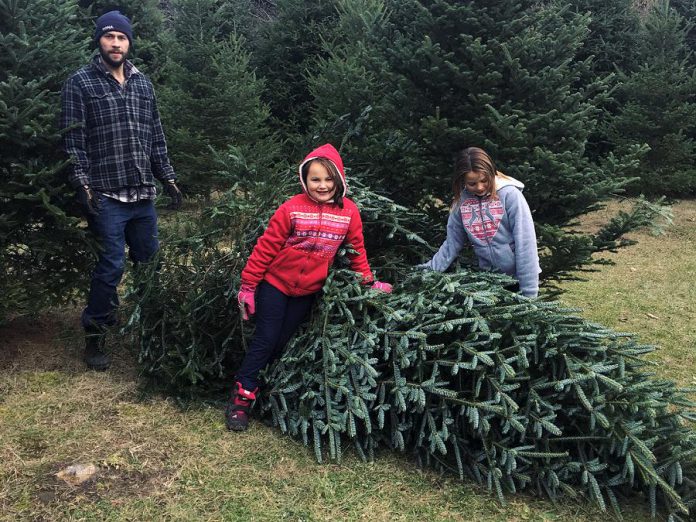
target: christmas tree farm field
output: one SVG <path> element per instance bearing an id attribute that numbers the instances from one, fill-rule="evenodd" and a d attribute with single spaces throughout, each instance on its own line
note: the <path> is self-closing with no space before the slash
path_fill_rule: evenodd
<path id="1" fill-rule="evenodd" d="M 69 310 L 44 316 L 38 323 L 18 318 L 0 331 L 0 491 L 0 516 L 10 520 L 112 519 L 345 520 L 371 519 L 380 520 L 605 520 L 612 515 L 600 514 L 595 505 L 562 497 L 556 505 L 526 495 L 505 493 L 506 505 L 501 505 L 493 494 L 469 480 L 459 481 L 457 474 L 417 469 L 412 457 L 380 449 L 374 463 L 364 462 L 348 440 L 342 445 L 342 462 L 316 464 L 310 430 L 309 448 L 257 420 L 245 435 L 225 433 L 220 403 L 199 401 L 177 404 L 174 399 L 144 393 L 133 360 L 121 347 L 116 350 L 116 368 L 107 374 L 85 373 L 82 369 L 77 311 Z M 650 237 L 641 238 L 641 243 L 627 250 L 631 260 L 590 275 L 585 298 L 574 288 L 562 298 L 568 306 L 585 305 L 585 316 L 621 331 L 639 331 L 641 344 L 660 343 L 661 349 L 648 357 L 660 363 L 653 369 L 659 377 L 676 377 L 681 384 L 691 384 L 686 353 L 677 351 L 683 346 L 693 346 L 693 334 L 675 319 L 669 336 L 655 337 L 659 332 L 639 304 L 648 299 L 648 288 L 631 287 L 630 294 L 646 292 L 646 299 L 624 299 L 622 318 L 640 317 L 635 324 L 600 316 L 600 305 L 635 279 L 636 271 L 666 288 L 667 296 L 654 300 L 648 313 L 668 322 L 676 309 L 693 315 L 692 301 L 680 301 L 681 285 L 670 290 L 670 275 L 658 282 L 659 271 L 673 270 L 685 281 L 694 274 L 688 241 L 694 206 L 682 204 L 675 206 L 675 226 L 652 247 Z M 64 467 L 78 463 L 94 463 L 97 475 L 80 486 L 69 486 L 54 475 Z M 649 507 L 640 495 L 622 503 L 625 520 L 649 520 Z M 323 442 L 323 460 L 330 458 L 330 444 Z M 518 469 L 528 471 L 529 465 L 519 456 Z M 514 389 L 503 392 L 519 401 Z M 448 374 L 443 366 L 438 381 Z M 485 410 L 479 413 L 481 421 L 486 418 Z M 642 320 L 647 328 L 636 328 Z M 580 410 L 577 417 L 589 417 Z"/>

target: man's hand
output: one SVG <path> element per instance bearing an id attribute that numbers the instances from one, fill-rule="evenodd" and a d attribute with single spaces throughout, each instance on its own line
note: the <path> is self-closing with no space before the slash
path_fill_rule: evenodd
<path id="1" fill-rule="evenodd" d="M 88 185 L 81 185 L 77 190 L 76 196 L 81 207 L 84 213 L 88 216 L 94 216 L 98 215 L 98 209 L 96 200 L 93 193 L 91 189 Z"/>
<path id="2" fill-rule="evenodd" d="M 171 199 L 171 201 L 167 208 L 174 210 L 178 210 L 181 205 L 183 197 L 181 191 L 176 185 L 174 180 L 168 180 L 163 183 L 164 190 Z"/>

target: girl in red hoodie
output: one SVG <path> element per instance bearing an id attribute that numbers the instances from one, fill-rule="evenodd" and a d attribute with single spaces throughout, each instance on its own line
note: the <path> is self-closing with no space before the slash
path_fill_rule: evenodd
<path id="1" fill-rule="evenodd" d="M 331 144 L 325 144 L 308 154 L 298 169 L 303 191 L 280 206 L 271 218 L 263 235 L 259 238 L 241 275 L 242 282 L 238 297 L 243 320 L 256 313 L 256 331 L 237 374 L 233 391 L 226 410 L 227 428 L 240 432 L 247 428 L 249 409 L 258 392 L 258 373 L 278 355 L 309 312 L 315 297 L 324 284 L 338 248 L 344 243 L 349 244 L 356 253 L 349 255 L 352 269 L 361 274 L 364 282 L 381 291 L 391 292 L 391 285 L 374 280 L 366 256 L 360 213 L 354 202 L 345 197 L 347 189 L 342 159 L 336 149 Z"/>

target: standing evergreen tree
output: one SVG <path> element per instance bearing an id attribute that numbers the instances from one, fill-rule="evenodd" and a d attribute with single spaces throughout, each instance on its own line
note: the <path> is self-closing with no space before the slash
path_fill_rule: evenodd
<path id="1" fill-rule="evenodd" d="M 686 40 L 689 27 L 681 16 L 669 7 L 668 2 L 659 2 L 646 14 L 640 34 L 640 48 L 642 63 L 632 74 L 621 74 L 623 83 L 618 94 L 622 104 L 609 129 L 609 138 L 618 151 L 625 150 L 637 142 L 647 143 L 650 149 L 632 175 L 640 175 L 640 185 L 634 186 L 633 191 L 653 195 L 665 195 L 683 197 L 696 196 L 696 145 L 693 140 L 696 133 L 696 68 L 690 60 L 691 53 Z"/>
<path id="2" fill-rule="evenodd" d="M 567 225 L 622 190 L 627 181 L 625 174 L 635 167 L 642 151 L 639 146 L 627 147 L 622 156 L 610 155 L 596 162 L 587 156 L 587 143 L 611 87 L 607 79 L 592 73 L 592 57 L 578 58 L 589 31 L 590 17 L 554 3 L 489 1 L 483 2 L 365 0 L 339 3 L 339 22 L 331 28 L 332 40 L 326 39 L 329 57 L 320 62 L 317 74 L 310 75 L 317 127 L 328 129 L 327 138 L 336 140 L 345 130 L 339 127 L 332 136 L 330 123 L 342 114 L 361 121 L 360 130 L 346 146 L 350 164 L 372 172 L 371 184 L 379 184 L 398 202 L 416 207 L 434 203 L 440 232 L 450 196 L 452 154 L 468 145 L 482 146 L 497 159 L 499 169 L 525 182 L 527 197 L 541 236 L 543 276 L 550 280 L 571 277 L 570 272 L 591 263 L 591 253 L 616 246 L 621 232 L 645 221 L 651 211 L 624 215 L 595 237 L 571 232 Z"/>
<path id="3" fill-rule="evenodd" d="M 577 54 L 576 60 L 590 60 L 589 74 L 605 78 L 612 94 L 606 97 L 598 107 L 597 124 L 588 138 L 587 153 L 592 160 L 597 161 L 609 154 L 614 149 L 607 135 L 607 126 L 618 110 L 618 103 L 613 94 L 620 82 L 617 70 L 629 73 L 636 69 L 639 63 L 639 40 L 640 16 L 635 6 L 634 0 L 617 0 L 613 2 L 607 2 L 600 0 L 573 0 L 571 4 L 573 10 L 581 14 L 587 13 L 590 18 L 588 34 Z M 587 78 L 579 78 L 576 83 L 579 89 L 587 82 Z"/>
<path id="4" fill-rule="evenodd" d="M 70 206 L 75 194 L 67 183 L 67 174 L 63 171 L 67 160 L 60 152 L 60 137 L 57 127 L 60 89 L 67 76 L 87 60 L 88 32 L 82 24 L 76 0 L 19 0 L 11 2 L 0 2 L 0 106 L 0 293 L 4 296 L 0 303 L 0 320 L 10 312 L 33 311 L 45 305 L 69 300 L 75 296 L 74 288 L 82 286 L 91 260 L 84 229 L 79 227 L 80 220 L 63 211 Z"/>
<path id="5" fill-rule="evenodd" d="M 210 148 L 220 151 L 231 145 L 245 161 L 258 165 L 272 165 L 277 153 L 277 146 L 268 125 L 269 109 L 260 99 L 265 85 L 255 74 L 250 65 L 250 54 L 245 48 L 245 40 L 233 31 L 233 21 L 223 14 L 224 2 L 217 0 L 180 0 L 174 3 L 173 31 L 164 38 L 168 52 L 168 60 L 163 72 L 164 85 L 159 91 L 163 119 L 172 161 L 180 177 L 185 193 L 208 196 L 211 190 L 228 188 L 231 184 L 219 175 Z"/>
<path id="6" fill-rule="evenodd" d="M 613 73 L 617 68 L 624 71 L 630 71 L 638 65 L 640 15 L 636 9 L 634 0 L 616 0 L 612 2 L 607 2 L 600 0 L 572 0 L 571 5 L 573 10 L 580 14 L 588 13 L 590 18 L 588 27 L 589 31 L 576 57 L 579 61 L 592 56 L 592 67 L 595 74 L 604 75 Z"/>
<path id="7" fill-rule="evenodd" d="M 692 53 L 691 58 L 692 63 L 696 63 L 696 4 L 691 0 L 670 0 L 669 5 L 686 20 L 688 26 L 686 38 L 687 44 Z"/>
<path id="8" fill-rule="evenodd" d="M 596 106 L 609 88 L 600 78 L 578 90 L 574 79 L 587 75 L 588 63 L 574 61 L 587 34 L 589 18 L 553 6 L 508 2 L 462 3 L 439 1 L 384 3 L 391 13 L 385 30 L 371 50 L 378 55 L 367 63 L 380 68 L 370 72 L 385 89 L 372 99 L 379 105 L 372 108 L 374 122 L 369 131 L 375 138 L 355 146 L 355 155 L 368 168 L 377 167 L 396 197 L 415 203 L 424 195 L 432 194 L 450 200 L 448 180 L 443 183 L 443 172 L 450 172 L 452 153 L 466 145 L 477 144 L 487 149 L 499 162 L 502 170 L 519 177 L 529 187 L 527 196 L 540 219 L 560 223 L 581 214 L 613 188 L 618 189 L 622 183 L 588 163 L 583 152 L 597 112 Z M 327 89 L 315 100 L 318 114 L 342 114 L 357 110 L 342 103 L 355 100 L 349 94 L 329 95 L 335 91 L 351 91 L 354 77 L 334 78 L 315 78 L 312 85 L 325 84 Z M 382 165 L 383 145 L 396 129 L 405 136 L 399 149 Z M 350 55 L 340 47 L 355 49 L 354 34 L 346 32 L 344 40 L 336 43 L 335 63 L 348 60 Z M 328 76 L 344 64 L 325 63 L 321 71 Z M 358 81 L 361 94 L 366 87 Z"/>
<path id="9" fill-rule="evenodd" d="M 309 92 L 313 101 L 312 113 L 314 130 L 327 126 L 327 138 L 336 142 L 341 135 L 341 142 L 357 136 L 367 129 L 372 129 L 371 122 L 377 119 L 383 126 L 388 116 L 381 103 L 397 86 L 389 82 L 393 77 L 385 73 L 387 68 L 382 52 L 387 43 L 382 40 L 386 37 L 388 18 L 385 2 L 381 0 L 337 0 L 338 19 L 330 30 L 332 40 L 325 40 L 325 56 L 317 56 L 312 67 L 305 70 Z M 378 116 L 371 113 L 378 110 Z M 351 132 L 345 132 L 352 127 Z M 393 132 L 398 132 L 398 126 Z"/>
<path id="10" fill-rule="evenodd" d="M 310 126 L 311 99 L 305 76 L 306 70 L 313 68 L 317 58 L 323 55 L 322 38 L 330 34 L 336 23 L 336 0 L 279 0 L 276 4 L 276 11 L 272 20 L 260 26 L 254 58 L 254 62 L 267 84 L 267 101 L 276 124 L 287 131 L 291 137 L 304 133 Z"/>

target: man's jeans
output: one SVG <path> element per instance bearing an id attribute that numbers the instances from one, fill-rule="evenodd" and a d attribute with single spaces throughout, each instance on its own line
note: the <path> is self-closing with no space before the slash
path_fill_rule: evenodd
<path id="1" fill-rule="evenodd" d="M 82 326 L 87 330 L 99 329 L 117 324 L 116 310 L 119 303 L 117 287 L 121 280 L 125 265 L 125 245 L 129 245 L 129 256 L 134 263 L 149 261 L 158 250 L 157 219 L 153 200 L 143 200 L 132 203 L 124 203 L 97 193 L 98 215 L 88 218 L 90 230 L 97 236 L 101 249 L 96 267 L 93 272 L 87 305 L 82 314 Z"/>

